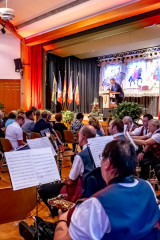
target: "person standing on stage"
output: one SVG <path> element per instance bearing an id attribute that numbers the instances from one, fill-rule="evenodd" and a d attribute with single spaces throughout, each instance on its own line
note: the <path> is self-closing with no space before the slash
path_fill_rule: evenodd
<path id="1" fill-rule="evenodd" d="M 110 80 L 110 84 L 109 89 L 110 91 L 119 92 L 119 94 L 115 94 L 115 99 L 117 104 L 122 103 L 122 102 L 124 98 L 124 93 L 121 86 L 117 83 L 116 82 L 114 78 L 111 78 Z"/>

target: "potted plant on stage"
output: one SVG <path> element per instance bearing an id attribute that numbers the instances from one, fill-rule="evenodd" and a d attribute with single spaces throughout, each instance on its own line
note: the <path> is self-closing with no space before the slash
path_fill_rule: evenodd
<path id="1" fill-rule="evenodd" d="M 117 106 L 117 107 L 112 110 L 112 118 L 117 119 L 117 118 L 122 119 L 126 116 L 130 116 L 135 124 L 139 120 L 143 112 L 143 108 L 140 104 L 133 102 L 122 102 L 122 103 Z"/>
<path id="2" fill-rule="evenodd" d="M 101 111 L 98 100 L 99 99 L 95 98 L 93 103 L 92 104 L 92 108 L 91 112 L 88 116 L 88 118 L 93 117 L 91 116 L 95 117 L 100 120 L 100 118 L 101 120 L 103 115 L 99 113 L 101 112 Z"/>

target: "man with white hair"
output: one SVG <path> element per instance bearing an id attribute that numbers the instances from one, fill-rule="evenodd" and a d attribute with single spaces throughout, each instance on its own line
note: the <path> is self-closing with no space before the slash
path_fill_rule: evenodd
<path id="1" fill-rule="evenodd" d="M 130 132 L 134 131 L 137 127 L 137 125 L 133 123 L 133 121 L 131 117 L 129 116 L 125 116 L 123 119 L 123 124 L 126 125 L 127 128 L 125 129 L 129 132 Z"/>

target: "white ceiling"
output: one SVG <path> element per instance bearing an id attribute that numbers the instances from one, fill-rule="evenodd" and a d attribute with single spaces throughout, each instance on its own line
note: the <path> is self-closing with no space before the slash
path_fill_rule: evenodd
<path id="1" fill-rule="evenodd" d="M 17 30 L 20 35 L 25 38 L 29 38 L 35 35 L 50 31 L 54 29 L 57 29 L 70 24 L 90 17 L 98 14 L 112 10 L 124 5 L 131 4 L 129 3 L 140 1 L 138 0 L 90 0 L 38 0 L 8 0 L 8 7 L 15 10 L 15 18 L 11 21 L 15 26 L 19 25 Z M 58 11 L 49 17 L 47 13 L 54 10 Z M 5 6 L 5 0 L 0 1 L 0 8 Z M 64 10 L 66 5 L 71 3 L 71 7 L 65 10 Z M 73 7 L 73 3 L 78 5 Z M 63 6 L 64 8 L 58 9 Z M 28 24 L 27 21 L 31 21 Z M 40 17 L 37 19 L 35 18 Z"/>

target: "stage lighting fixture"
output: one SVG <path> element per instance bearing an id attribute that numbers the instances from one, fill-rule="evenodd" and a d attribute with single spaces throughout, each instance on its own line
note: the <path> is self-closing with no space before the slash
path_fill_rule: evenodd
<path id="1" fill-rule="evenodd" d="M 2 34 L 5 34 L 6 32 L 5 28 L 4 30 L 4 25 L 3 28 L 1 30 Z"/>

